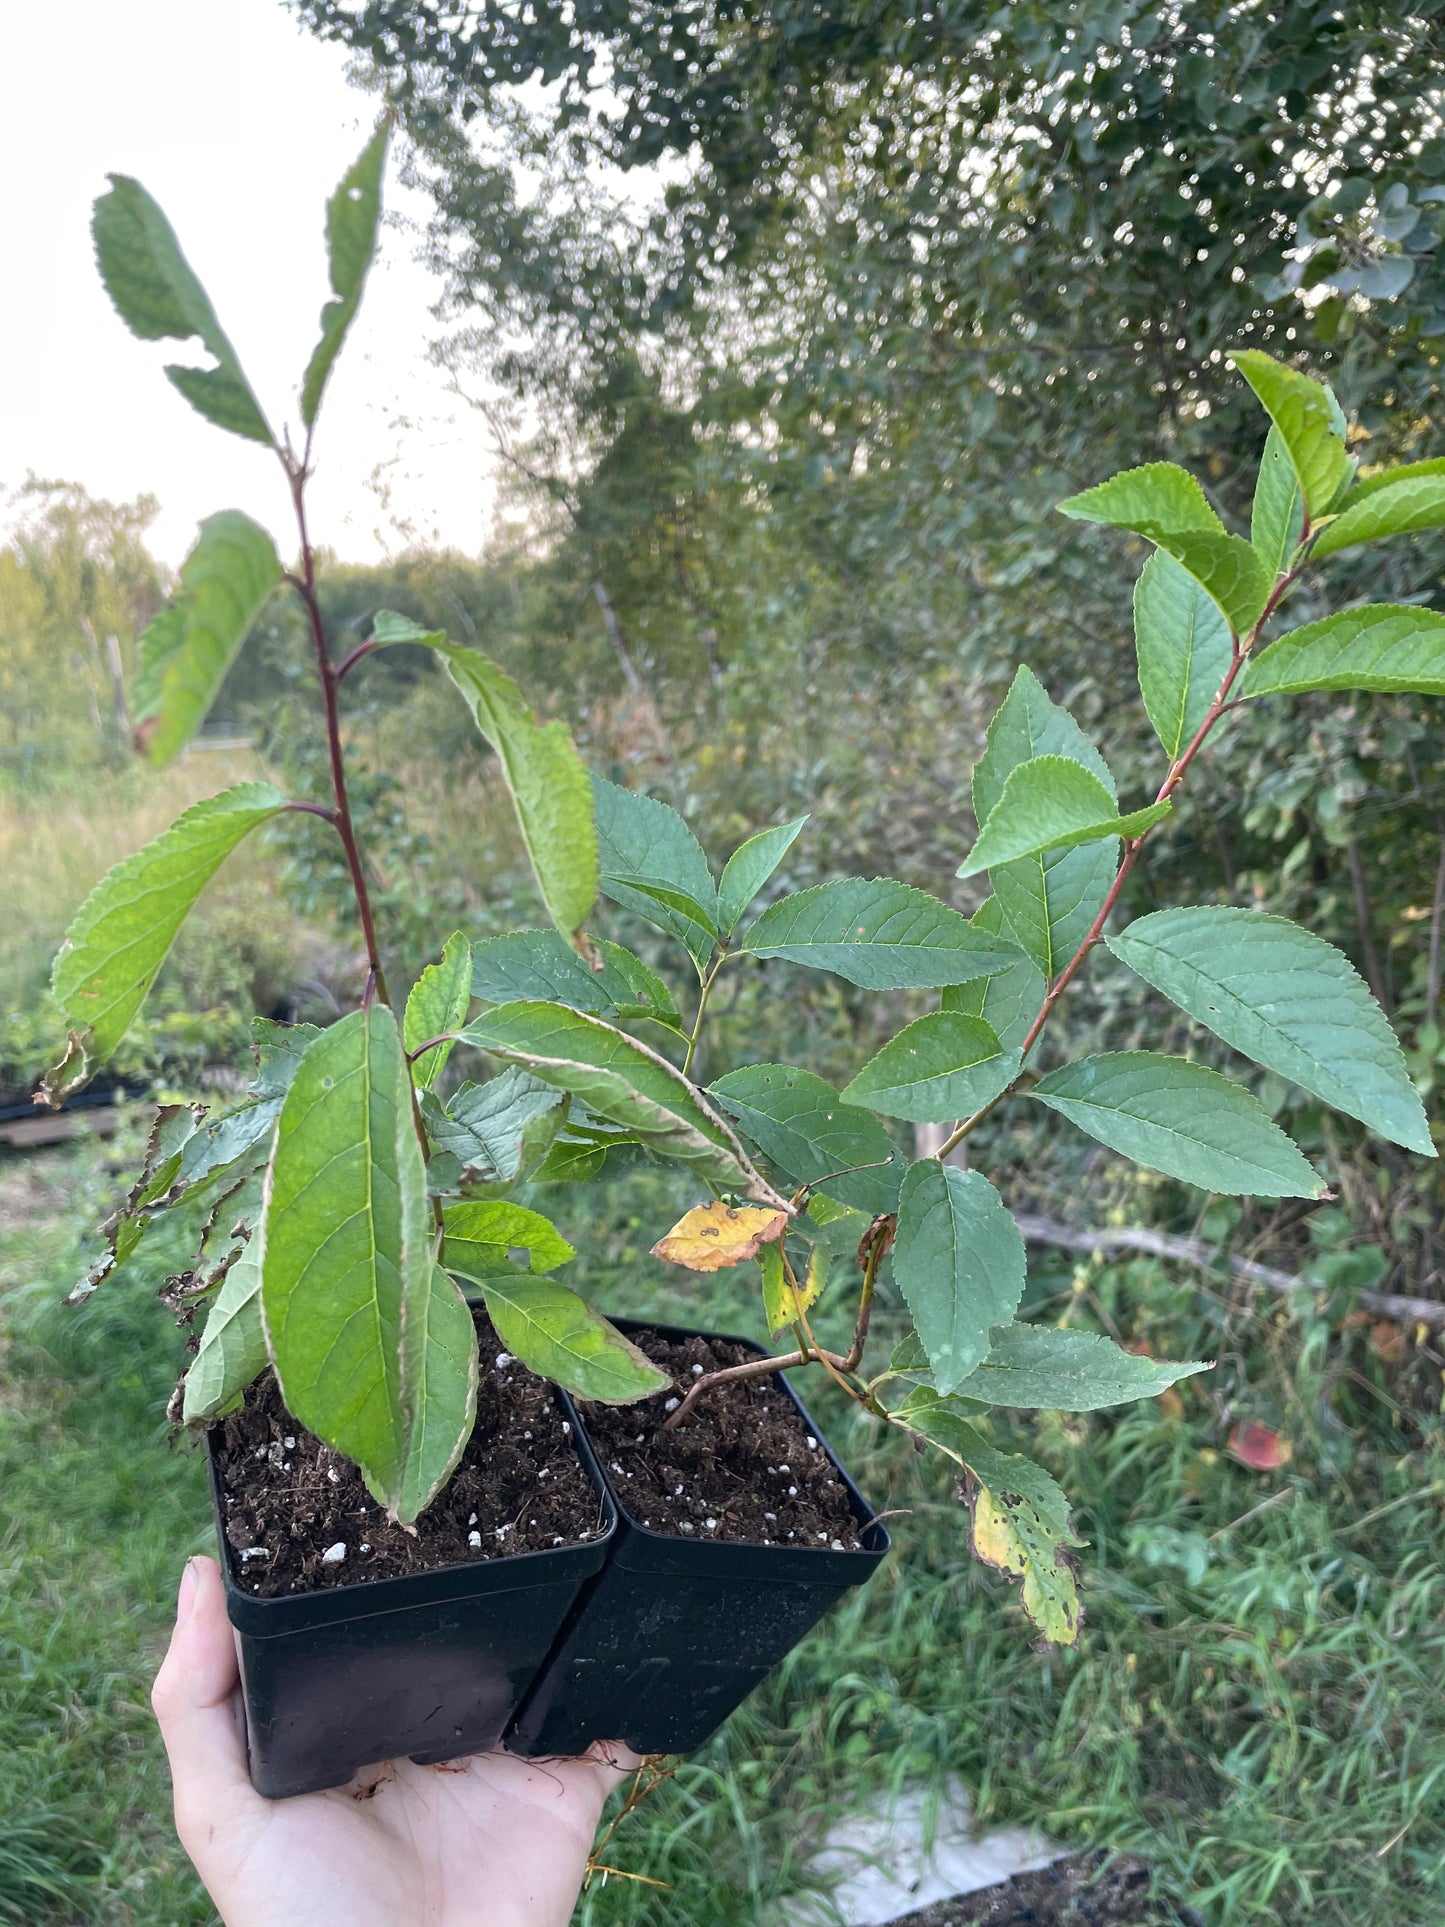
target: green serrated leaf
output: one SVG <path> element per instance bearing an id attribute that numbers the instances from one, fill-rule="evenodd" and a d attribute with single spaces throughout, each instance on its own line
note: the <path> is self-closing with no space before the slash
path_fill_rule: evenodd
<path id="1" fill-rule="evenodd" d="M 1084 1331 L 1017 1322 L 999 1327 L 991 1333 L 988 1353 L 977 1369 L 956 1387 L 957 1395 L 985 1405 L 1078 1412 L 1095 1410 L 1157 1395 L 1176 1382 L 1210 1368 L 1206 1364 L 1161 1361 L 1127 1352 L 1110 1338 Z"/>
<path id="2" fill-rule="evenodd" d="M 92 890 L 71 924 L 52 971 L 52 990 L 69 1024 L 85 1037 L 92 1067 L 106 1059 L 120 1042 L 146 995 L 180 927 L 204 887 L 224 859 L 246 835 L 284 808 L 286 799 L 268 783 L 242 783 L 190 807 L 157 839 L 111 869 Z"/>
<path id="3" fill-rule="evenodd" d="M 1382 468 L 1355 481 L 1338 505 L 1340 510 L 1351 508 L 1382 489 L 1392 487 L 1397 483 L 1422 477 L 1445 477 L 1445 456 Z"/>
<path id="4" fill-rule="evenodd" d="M 1149 559 L 1137 580 L 1134 597 L 1134 624 L 1140 689 L 1146 713 L 1172 763 L 1195 737 L 1232 661 L 1233 647 L 1228 623 L 1217 604 L 1172 557 L 1159 550 Z"/>
<path id="5" fill-rule="evenodd" d="M 491 1003 L 531 1000 L 552 1001 L 595 1014 L 638 1016 L 643 1014 L 676 1031 L 681 1021 L 668 987 L 646 964 L 619 945 L 605 941 L 596 947 L 601 970 L 592 970 L 555 931 L 517 930 L 476 943 L 472 951 L 472 989 L 474 996 Z"/>
<path id="6" fill-rule="evenodd" d="M 1005 1051 L 1019 1050 L 1042 1006 L 1046 990 L 1044 975 L 1032 958 L 1022 952 L 1006 970 L 963 986 L 945 987 L 941 994 L 941 1008 L 982 1018 L 994 1031 Z M 1007 927 L 997 896 L 988 898 L 971 920 L 975 928 L 990 934 L 1002 934 Z"/>
<path id="7" fill-rule="evenodd" d="M 157 769 L 169 763 L 201 726 L 241 646 L 283 573 L 271 537 L 245 514 L 233 510 L 214 515 L 201 524 L 199 540 L 181 566 L 179 590 L 143 631 L 139 644 L 139 669 L 134 702 L 136 746 Z"/>
<path id="8" fill-rule="evenodd" d="M 717 925 L 721 937 L 730 937 L 741 917 L 776 870 L 808 820 L 806 814 L 783 825 L 763 831 L 743 843 L 728 860 L 718 887 Z"/>
<path id="9" fill-rule="evenodd" d="M 750 1065 L 726 1074 L 709 1087 L 709 1093 L 735 1120 L 741 1133 L 790 1179 L 811 1185 L 822 1179 L 821 1194 L 874 1216 L 894 1209 L 904 1161 L 884 1129 L 867 1112 L 848 1105 L 831 1085 L 811 1072 L 780 1064 Z M 875 1166 L 879 1169 L 850 1170 L 846 1176 L 829 1176 L 853 1166 Z"/>
<path id="10" fill-rule="evenodd" d="M 1023 1293 L 1026 1265 L 1024 1239 L 996 1190 L 980 1173 L 961 1171 L 929 1158 L 911 1165 L 901 1188 L 894 1255 L 894 1273 L 942 1392 L 952 1391 L 986 1356 L 991 1328 L 1012 1318 Z"/>
<path id="11" fill-rule="evenodd" d="M 628 1339 L 572 1289 L 550 1278 L 513 1270 L 500 1270 L 478 1280 L 491 1320 L 504 1346 L 532 1370 L 579 1397 L 606 1404 L 628 1405 L 664 1389 L 671 1380 Z"/>
<path id="12" fill-rule="evenodd" d="M 458 930 L 446 941 L 440 962 L 425 966 L 408 996 L 404 1018 L 404 1041 L 409 1056 L 432 1038 L 457 1030 L 465 1021 L 472 997 L 472 950 L 466 935 Z M 418 1089 L 431 1088 L 453 1050 L 451 1040 L 435 1045 L 412 1060 L 412 1078 Z"/>
<path id="13" fill-rule="evenodd" d="M 1133 971 L 1237 1050 L 1398 1144 L 1427 1156 L 1435 1154 L 1428 1123 L 1389 1022 L 1350 961 L 1325 940 L 1285 919 L 1227 905 L 1166 910 L 1136 920 L 1108 945 Z"/>
<path id="14" fill-rule="evenodd" d="M 717 887 L 703 851 L 682 817 L 662 801 L 593 777 L 602 890 L 613 902 L 653 923 L 684 944 L 699 965 L 705 965 L 715 946 L 718 917 Z"/>
<path id="15" fill-rule="evenodd" d="M 204 290 L 182 254 L 175 235 L 161 209 L 140 183 L 127 175 L 110 174 L 111 189 L 94 203 L 92 230 L 100 275 L 120 317 L 139 339 L 188 341 L 197 337 L 218 365 L 209 369 L 171 365 L 165 370 L 173 384 L 203 416 L 225 429 L 257 442 L 274 445 L 274 437 Z"/>
<path id="16" fill-rule="evenodd" d="M 1258 350 L 1233 350 L 1229 357 L 1261 402 L 1284 443 L 1312 520 L 1328 509 L 1346 473 L 1348 460 L 1343 426 L 1324 386 Z"/>
<path id="17" fill-rule="evenodd" d="M 326 230 L 330 281 L 334 298 L 324 305 L 320 319 L 321 333 L 303 378 L 300 401 L 302 419 L 309 429 L 315 422 L 325 385 L 356 313 L 375 251 L 380 218 L 382 178 L 387 150 L 387 128 L 384 122 L 340 183 L 326 208 Z"/>
<path id="18" fill-rule="evenodd" d="M 998 799 L 957 875 L 964 878 L 1051 850 L 1109 838 L 1138 836 L 1171 811 L 1167 800 L 1122 816 L 1115 814 L 1112 797 L 1098 778 L 1068 757 L 1047 754 L 1018 765 L 1007 776 Z"/>
<path id="19" fill-rule="evenodd" d="M 1342 511 L 1323 528 L 1311 552 L 1315 560 L 1359 543 L 1445 526 L 1445 474 L 1431 472 L 1411 474 L 1403 479 L 1379 478 L 1362 494 L 1353 491 Z"/>
<path id="20" fill-rule="evenodd" d="M 1303 530 L 1304 504 L 1297 475 L 1280 431 L 1272 426 L 1266 439 L 1253 498 L 1251 516 L 1251 541 L 1272 581 L 1285 571 L 1299 546 Z"/>
<path id="21" fill-rule="evenodd" d="M 507 1187 L 532 1175 L 550 1153 L 566 1113 L 565 1094 L 517 1069 L 510 1069 L 482 1084 L 464 1083 L 443 1108 L 430 1091 L 421 1096 L 421 1109 L 429 1136 L 437 1151 L 457 1159 L 462 1182 Z"/>
<path id="22" fill-rule="evenodd" d="M 619 1126 L 658 1154 L 676 1159 L 703 1177 L 766 1202 L 779 1202 L 777 1195 L 751 1164 L 729 1125 L 673 1065 L 634 1039 L 593 1016 L 549 1002 L 527 1001 L 499 1006 L 472 1023 L 463 1034 L 465 1041 L 530 1071 L 534 1076 L 581 1099 L 595 1114 Z"/>
<path id="23" fill-rule="evenodd" d="M 1246 1090 L 1203 1065 L 1145 1050 L 1085 1057 L 1048 1074 L 1029 1093 L 1114 1150 L 1149 1168 L 1203 1189 L 1229 1195 L 1319 1197 L 1326 1186 L 1293 1143 Z"/>
<path id="24" fill-rule="evenodd" d="M 927 1388 L 917 1388 L 892 1416 L 892 1420 L 936 1444 L 964 1468 L 968 1476 L 965 1493 L 973 1519 L 972 1550 L 978 1559 L 1022 1581 L 1021 1599 L 1025 1612 L 1048 1642 L 1070 1646 L 1076 1643 L 1082 1619 L 1069 1550 L 1085 1544 L 1075 1533 L 1065 1493 L 1041 1466 L 1022 1455 L 1001 1453 L 965 1416 L 969 1410 Z"/>
<path id="25" fill-rule="evenodd" d="M 408 1355 L 407 1328 L 427 1330 L 434 1284 L 422 1150 L 412 1120 L 412 1094 L 400 1032 L 391 1010 L 378 1005 L 340 1019 L 308 1049 L 283 1105 L 270 1174 L 264 1234 L 262 1302 L 269 1347 L 286 1407 L 303 1425 L 358 1464 L 373 1495 L 407 1524 L 417 1500 L 414 1452 L 422 1435 L 409 1388 L 419 1367 Z M 443 1347 L 425 1368 L 433 1377 L 430 1402 L 456 1417 L 466 1409 L 450 1347 Z M 439 1456 L 435 1435 L 428 1436 L 429 1464 Z"/>
<path id="26" fill-rule="evenodd" d="M 1017 1050 L 1004 1051 L 995 1032 L 982 1018 L 942 1010 L 917 1019 L 884 1045 L 843 1090 L 842 1100 L 889 1116 L 916 1122 L 935 1122 L 964 1117 L 994 1100 L 1017 1076 L 1021 1061 Z"/>
<path id="27" fill-rule="evenodd" d="M 1246 697 L 1314 691 L 1367 691 L 1445 695 L 1445 615 L 1417 606 L 1381 604 L 1344 611 L 1292 631 L 1249 660 L 1241 690 Z"/>
<path id="28" fill-rule="evenodd" d="M 199 1349 L 185 1377 L 182 1416 L 186 1425 L 212 1419 L 231 1409 L 269 1363 L 261 1306 L 261 1239 L 254 1235 L 228 1270 L 209 1311 Z"/>
<path id="29" fill-rule="evenodd" d="M 510 1250 L 521 1249 L 528 1253 L 528 1268 L 535 1272 L 547 1271 L 574 1258 L 575 1249 L 550 1221 L 537 1212 L 506 1200 L 466 1202 L 450 1205 L 443 1212 L 443 1262 L 448 1270 L 475 1278 L 482 1277 L 497 1264 L 508 1265 Z"/>
<path id="30" fill-rule="evenodd" d="M 887 879 L 846 878 L 826 883 L 774 903 L 749 927 L 736 946 L 739 953 L 794 962 L 829 971 L 866 989 L 935 988 L 986 976 L 1009 965 L 1018 955 L 1013 944 L 974 930 L 963 915 L 921 891 Z"/>
<path id="31" fill-rule="evenodd" d="M 1052 979 L 1074 953 L 1093 922 L 1111 886 L 1117 866 L 1117 848 L 1107 840 L 1099 844 L 1068 847 L 999 867 L 991 878 L 999 911 L 1010 934 L 1039 969 Z M 1102 756 L 1067 711 L 1052 702 L 1028 666 L 1022 666 L 989 726 L 987 748 L 973 775 L 974 816 L 981 825 L 991 812 L 1011 771 L 1043 753 L 1068 757 L 1096 776 L 1116 801 L 1115 782 Z"/>
<path id="32" fill-rule="evenodd" d="M 1154 463 L 1121 473 L 1097 487 L 1058 504 L 1061 512 L 1073 518 L 1107 524 L 1142 536 L 1170 555 L 1186 569 L 1219 606 L 1236 632 L 1244 635 L 1260 619 L 1274 582 L 1252 545 L 1226 532 L 1195 479 L 1174 463 Z"/>

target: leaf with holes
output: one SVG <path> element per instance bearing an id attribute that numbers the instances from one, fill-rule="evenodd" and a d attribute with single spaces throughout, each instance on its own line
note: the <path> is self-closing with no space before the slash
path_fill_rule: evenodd
<path id="1" fill-rule="evenodd" d="M 384 122 L 340 183 L 326 208 L 326 232 L 330 281 L 334 297 L 322 308 L 320 336 L 304 375 L 300 401 L 302 419 L 309 429 L 316 420 L 325 385 L 356 313 L 375 251 L 381 210 L 381 184 L 387 150 L 387 129 Z"/>

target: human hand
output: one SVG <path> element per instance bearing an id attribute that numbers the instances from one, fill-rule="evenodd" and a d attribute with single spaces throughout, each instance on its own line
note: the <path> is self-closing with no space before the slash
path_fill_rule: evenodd
<path id="1" fill-rule="evenodd" d="M 311 1927 L 564 1927 L 572 1916 L 605 1798 L 638 1761 L 621 1746 L 605 1748 L 608 1757 L 538 1764 L 497 1751 L 436 1768 L 400 1760 L 357 1777 L 350 1786 L 273 1802 L 258 1796 L 249 1780 L 238 1669 L 219 1568 L 212 1559 L 190 1559 L 181 1582 L 176 1628 L 151 1696 L 171 1764 L 177 1832 L 227 1927 L 275 1927 L 299 1921 Z"/>

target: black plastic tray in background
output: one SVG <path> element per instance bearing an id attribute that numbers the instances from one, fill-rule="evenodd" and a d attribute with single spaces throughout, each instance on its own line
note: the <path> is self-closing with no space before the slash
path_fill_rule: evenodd
<path id="1" fill-rule="evenodd" d="M 497 1743 L 546 1657 L 580 1590 L 603 1566 L 617 1518 L 591 1447 L 574 1423 L 573 1438 L 599 1501 L 605 1531 L 585 1543 L 299 1594 L 267 1597 L 249 1593 L 232 1572 L 215 1458 L 216 1429 L 208 1436 L 211 1481 L 229 1616 L 236 1633 L 244 1693 L 252 1782 L 263 1796 L 280 1798 L 345 1784 L 359 1768 L 406 1755 L 425 1765 L 488 1749 Z"/>
<path id="2" fill-rule="evenodd" d="M 619 1518 L 605 1568 L 580 1595 L 555 1649 L 507 1736 L 507 1748 L 526 1757 L 574 1757 L 596 1741 L 623 1741 L 640 1754 L 690 1752 L 699 1747 L 836 1602 L 870 1577 L 890 1548 L 890 1538 L 784 1377 L 772 1381 L 794 1405 L 845 1485 L 865 1549 L 854 1552 L 692 1539 L 650 1531 L 629 1515 L 624 1496 L 602 1470 Z M 672 1340 L 695 1333 L 651 1321 L 616 1320 L 626 1331 L 650 1330 Z M 569 1399 L 579 1436 L 588 1442 L 585 1419 Z M 745 1339 L 727 1338 L 759 1356 L 762 1349 Z"/>

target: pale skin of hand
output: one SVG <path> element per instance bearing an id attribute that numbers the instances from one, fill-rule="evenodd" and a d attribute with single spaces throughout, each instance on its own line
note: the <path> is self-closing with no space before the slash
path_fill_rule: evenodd
<path id="1" fill-rule="evenodd" d="M 496 1751 L 437 1769 L 401 1760 L 359 1775 L 351 1786 L 272 1802 L 255 1793 L 249 1779 L 236 1654 L 219 1569 L 213 1559 L 193 1558 L 184 1569 L 172 1642 L 153 1686 L 152 1701 L 170 1759 L 177 1832 L 226 1926 L 230 1927 L 518 1927 L 563 1927 L 571 1920 L 605 1798 L 638 1764 L 620 1745 L 601 1748 L 583 1760 L 537 1764 Z"/>

